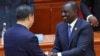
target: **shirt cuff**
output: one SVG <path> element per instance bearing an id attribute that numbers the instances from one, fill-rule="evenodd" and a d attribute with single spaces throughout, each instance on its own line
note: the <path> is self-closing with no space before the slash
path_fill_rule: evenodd
<path id="1" fill-rule="evenodd" d="M 60 51 L 59 53 L 58 51 L 57 56 L 62 56 Z"/>
<path id="2" fill-rule="evenodd" d="M 48 55 L 50 53 L 47 51 L 43 53 L 46 55 Z"/>
<path id="3" fill-rule="evenodd" d="M 87 22 L 89 22 L 88 19 L 92 16 L 94 15 L 91 14 L 89 15 L 88 15 L 86 19 L 87 19 Z"/>

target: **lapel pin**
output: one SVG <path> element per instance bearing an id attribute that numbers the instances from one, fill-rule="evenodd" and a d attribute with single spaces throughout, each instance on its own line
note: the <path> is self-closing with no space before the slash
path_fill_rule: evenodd
<path id="1" fill-rule="evenodd" d="M 77 27 L 75 27 L 74 30 L 77 30 Z"/>

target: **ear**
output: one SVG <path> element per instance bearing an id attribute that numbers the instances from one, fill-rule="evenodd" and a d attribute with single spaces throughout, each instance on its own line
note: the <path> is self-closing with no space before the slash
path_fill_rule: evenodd
<path id="1" fill-rule="evenodd" d="M 28 17 L 30 22 L 35 20 L 33 19 L 34 17 L 34 15 L 30 14 L 29 17 Z"/>
<path id="2" fill-rule="evenodd" d="M 29 15 L 28 18 L 29 22 L 31 19 L 31 15 Z"/>

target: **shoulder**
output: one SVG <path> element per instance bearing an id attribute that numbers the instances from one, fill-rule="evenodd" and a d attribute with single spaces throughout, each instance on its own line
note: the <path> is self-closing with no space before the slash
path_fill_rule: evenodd
<path id="1" fill-rule="evenodd" d="M 30 38 L 35 36 L 35 34 L 31 32 L 27 29 L 24 27 L 16 26 L 14 26 L 8 29 L 7 30 L 5 33 L 6 36 L 12 35 L 9 37 L 15 36 L 13 37 L 26 38 Z"/>
<path id="2" fill-rule="evenodd" d="M 84 25 L 90 25 L 90 23 L 83 19 L 81 19 L 81 24 Z"/>
<path id="3" fill-rule="evenodd" d="M 91 27 L 90 23 L 83 19 L 78 19 L 79 22 L 78 23 L 80 27 L 84 28 L 88 27 L 92 28 L 92 25 Z"/>

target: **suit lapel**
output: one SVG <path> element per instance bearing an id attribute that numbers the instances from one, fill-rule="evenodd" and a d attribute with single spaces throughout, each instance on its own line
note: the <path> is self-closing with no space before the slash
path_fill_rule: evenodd
<path id="1" fill-rule="evenodd" d="M 68 47 L 69 42 L 68 39 L 68 29 L 67 31 L 68 26 L 65 22 L 63 25 L 61 34 L 64 34 L 62 35 L 63 37 L 63 43 L 67 44 L 65 46 L 67 49 Z"/>
<path id="2" fill-rule="evenodd" d="M 72 41 L 75 36 L 78 32 L 80 24 L 80 19 L 78 19 L 75 24 L 70 37 L 69 46 L 70 47 Z"/>

